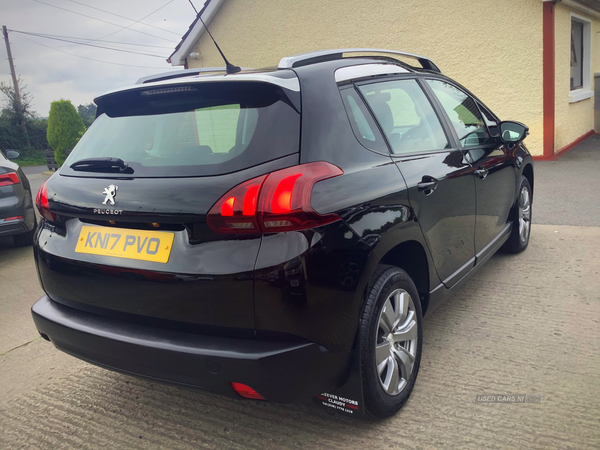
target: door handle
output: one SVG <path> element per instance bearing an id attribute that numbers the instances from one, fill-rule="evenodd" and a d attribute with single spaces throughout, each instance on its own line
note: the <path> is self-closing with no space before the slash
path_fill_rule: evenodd
<path id="1" fill-rule="evenodd" d="M 434 178 L 432 177 L 424 176 L 422 180 L 422 181 L 417 184 L 418 191 L 423 192 L 426 196 L 431 195 L 438 185 L 438 181 Z"/>
<path id="2" fill-rule="evenodd" d="M 489 172 L 487 169 L 478 169 L 474 171 L 474 173 L 475 175 L 482 180 L 484 180 L 487 176 Z"/>

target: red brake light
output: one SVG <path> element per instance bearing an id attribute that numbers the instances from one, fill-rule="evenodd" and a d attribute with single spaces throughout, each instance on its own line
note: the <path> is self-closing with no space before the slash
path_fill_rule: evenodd
<path id="1" fill-rule="evenodd" d="M 291 212 L 291 199 L 296 181 L 303 174 L 295 174 L 282 179 L 276 187 L 275 192 L 273 196 L 271 208 L 273 213 L 287 213 Z"/>
<path id="2" fill-rule="evenodd" d="M 221 233 L 255 233 L 260 232 L 260 228 L 257 222 L 255 212 L 256 198 L 260 188 L 266 176 L 261 176 L 256 178 L 249 180 L 235 187 L 226 194 L 212 207 L 207 216 L 207 224 L 215 231 Z"/>
<path id="3" fill-rule="evenodd" d="M 237 393 L 241 396 L 248 399 L 267 400 L 262 396 L 256 391 L 250 387 L 244 384 L 235 382 L 231 382 L 231 386 L 235 391 Z"/>
<path id="4" fill-rule="evenodd" d="M 36 206 L 41 215 L 48 220 L 53 221 L 57 220 L 55 214 L 50 211 L 46 185 L 48 181 L 44 181 L 36 197 Z"/>
<path id="5" fill-rule="evenodd" d="M 221 207 L 221 214 L 224 216 L 233 216 L 233 209 L 235 201 L 235 197 L 230 197 L 224 202 L 223 203 Z"/>
<path id="6" fill-rule="evenodd" d="M 340 219 L 336 214 L 319 214 L 311 207 L 311 194 L 314 183 L 344 174 L 342 170 L 328 162 L 314 162 L 277 171 L 245 182 L 235 187 L 227 193 L 212 207 L 207 216 L 207 223 L 215 231 L 221 233 L 247 233 L 291 231 L 321 226 Z"/>
<path id="7" fill-rule="evenodd" d="M 0 187 L 20 183 L 20 180 L 17 173 L 13 172 L 14 173 L 10 173 L 0 174 Z"/>

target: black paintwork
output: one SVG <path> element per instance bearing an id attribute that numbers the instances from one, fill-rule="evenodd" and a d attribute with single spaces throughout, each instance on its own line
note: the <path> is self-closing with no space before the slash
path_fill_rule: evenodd
<path id="1" fill-rule="evenodd" d="M 366 149 L 353 133 L 339 89 L 355 89 L 350 81 L 338 87 L 333 76 L 337 68 L 378 61 L 367 58 L 350 58 L 295 67 L 301 90 L 301 152 L 227 175 L 189 178 L 122 179 L 113 174 L 79 177 L 58 172 L 47 184 L 51 209 L 60 216 L 57 223 L 42 222 L 36 237 L 35 254 L 41 281 L 48 296 L 34 314 L 37 324 L 59 348 L 90 361 L 114 369 L 176 382 L 202 375 L 191 368 L 176 377 L 164 372 L 156 375 L 138 365 L 134 367 L 108 359 L 104 345 L 129 354 L 131 347 L 113 346 L 111 339 L 89 338 L 89 347 L 73 347 L 72 339 L 80 339 L 85 330 L 73 334 L 66 330 L 87 313 L 119 322 L 120 332 L 134 334 L 140 325 L 158 333 L 176 332 L 192 346 L 200 336 L 234 336 L 259 346 L 261 342 L 309 342 L 336 360 L 337 379 L 329 370 L 315 369 L 323 360 L 309 358 L 311 395 L 319 393 L 316 386 L 329 386 L 334 378 L 339 386 L 353 352 L 365 290 L 378 264 L 394 264 L 407 271 L 418 287 L 424 311 L 431 311 L 474 273 L 505 242 L 511 229 L 510 214 L 515 205 L 517 184 L 522 172 L 532 176 L 532 158 L 523 145 L 504 145 L 498 138 L 489 146 L 463 149 L 439 104 L 432 100 L 451 144 L 449 148 L 424 154 L 393 156 L 388 151 Z M 341 168 L 345 174 L 315 184 L 312 194 L 312 206 L 318 213 L 338 213 L 342 220 L 318 228 L 287 233 L 246 235 L 217 235 L 205 223 L 206 212 L 227 190 L 246 180 L 282 168 L 315 161 L 327 161 Z M 176 234 L 170 262 L 163 264 L 74 253 L 80 227 L 86 224 L 152 229 L 150 222 Z M 100 215 L 93 212 L 101 206 L 103 187 L 118 182 L 118 215 Z M 453 80 L 427 71 L 419 71 L 375 80 L 406 78 Z M 143 347 L 148 358 L 169 358 L 164 349 Z M 299 396 L 278 395 L 264 383 L 267 399 L 288 400 Z M 47 308 L 56 308 L 73 317 L 72 322 L 63 322 Z M 222 373 L 218 383 L 243 380 Z M 304 386 L 292 386 L 303 395 L 310 393 Z"/>
<path id="2" fill-rule="evenodd" d="M 207 390 L 231 397 L 237 397 L 229 383 L 233 381 L 251 386 L 268 399 L 279 402 L 292 402 L 302 400 L 318 392 L 323 392 L 338 385 L 348 372 L 348 353 L 331 353 L 316 344 L 308 342 L 284 342 L 208 336 L 177 330 L 168 330 L 131 323 L 86 313 L 60 305 L 45 296 L 32 307 L 34 323 L 43 337 L 52 339 L 53 344 L 62 351 L 109 369 L 158 381 Z"/>

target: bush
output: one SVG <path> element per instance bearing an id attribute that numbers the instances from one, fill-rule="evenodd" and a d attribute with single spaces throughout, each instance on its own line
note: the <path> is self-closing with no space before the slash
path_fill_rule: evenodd
<path id="1" fill-rule="evenodd" d="M 52 101 L 48 119 L 47 132 L 47 139 L 50 146 L 54 151 L 55 155 L 55 159 L 58 164 L 62 165 L 66 158 L 65 150 L 73 148 L 76 144 L 86 129 L 84 123 L 74 107 L 69 100 Z"/>

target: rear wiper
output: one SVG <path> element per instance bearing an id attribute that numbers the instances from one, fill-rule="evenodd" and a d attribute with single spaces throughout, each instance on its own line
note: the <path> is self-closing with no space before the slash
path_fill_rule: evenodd
<path id="1" fill-rule="evenodd" d="M 100 158 L 89 158 L 80 160 L 70 165 L 71 169 L 79 171 L 98 172 L 110 172 L 129 173 L 133 173 L 133 169 L 130 167 L 122 159 L 113 157 L 104 157 Z"/>

